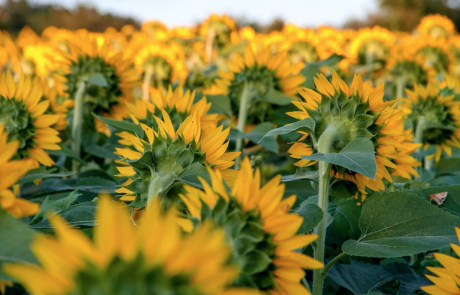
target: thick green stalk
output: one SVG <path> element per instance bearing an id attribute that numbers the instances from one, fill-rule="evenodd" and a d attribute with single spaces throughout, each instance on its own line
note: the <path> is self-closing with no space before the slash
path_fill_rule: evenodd
<path id="1" fill-rule="evenodd" d="M 428 122 L 426 118 L 422 116 L 423 117 L 419 117 L 417 123 L 415 133 L 414 142 L 417 143 L 423 143 L 423 135 L 426 128 Z M 422 147 L 417 148 L 417 152 L 421 152 L 422 151 Z M 420 166 L 419 176 L 422 169 Z M 420 161 L 423 159 L 419 159 Z"/>
<path id="2" fill-rule="evenodd" d="M 240 102 L 238 116 L 238 123 L 236 128 L 239 132 L 244 133 L 245 133 L 245 127 L 247 119 L 247 115 L 251 98 L 251 93 L 249 90 L 249 86 L 247 82 L 245 82 L 243 90 L 240 98 Z M 243 138 L 238 138 L 236 141 L 236 151 L 242 151 L 243 147 Z M 242 156 L 242 153 L 236 160 L 235 165 L 235 169 L 239 169 L 240 158 L 241 160 Z"/>
<path id="3" fill-rule="evenodd" d="M 152 65 L 148 65 L 145 70 L 144 77 L 143 85 L 142 86 L 143 94 L 143 98 L 147 100 L 149 100 L 149 92 L 150 84 L 154 71 L 154 69 Z"/>
<path id="4" fill-rule="evenodd" d="M 396 81 L 396 98 L 399 98 L 404 96 L 404 91 L 403 93 L 405 82 L 405 81 L 403 77 L 398 77 Z"/>
<path id="5" fill-rule="evenodd" d="M 314 232 L 319 236 L 316 242 L 316 246 L 314 252 L 314 258 L 324 264 L 324 254 L 326 235 L 326 221 L 328 205 L 328 196 L 331 164 L 320 160 L 319 165 L 319 183 L 318 206 L 323 210 L 323 217 Z M 328 126 L 319 139 L 317 147 L 318 152 L 326 154 L 330 152 L 332 145 L 336 139 L 337 128 L 334 126 Z M 313 271 L 313 295 L 322 295 L 323 281 L 322 270 L 318 269 Z"/>
<path id="6" fill-rule="evenodd" d="M 80 159 L 81 153 L 82 125 L 84 105 L 84 101 L 86 86 L 85 80 L 81 80 L 78 85 L 77 91 L 75 97 L 74 115 L 73 120 L 72 131 L 71 136 L 72 134 L 72 150 L 75 156 L 79 157 Z M 77 160 L 73 160 L 72 165 L 72 169 L 75 176 L 78 174 L 80 167 L 80 162 Z"/>

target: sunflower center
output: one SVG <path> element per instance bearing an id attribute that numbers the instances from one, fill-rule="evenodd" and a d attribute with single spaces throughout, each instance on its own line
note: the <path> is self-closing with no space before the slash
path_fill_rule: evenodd
<path id="1" fill-rule="evenodd" d="M 303 41 L 299 42 L 295 42 L 291 47 L 288 52 L 291 57 L 292 62 L 295 63 L 300 61 L 307 62 L 314 62 L 319 60 L 319 56 L 317 51 L 315 47 L 310 43 L 308 42 Z"/>
<path id="2" fill-rule="evenodd" d="M 238 115 L 241 95 L 243 91 L 245 83 L 247 82 L 254 96 L 255 101 L 249 105 L 248 116 L 247 123 L 256 123 L 253 121 L 265 122 L 266 117 L 272 112 L 273 105 L 259 99 L 267 94 L 269 90 L 273 89 L 282 92 L 282 87 L 280 79 L 273 70 L 269 69 L 264 65 L 255 65 L 250 67 L 244 67 L 240 72 L 236 73 L 234 78 L 229 82 L 231 83 L 228 89 L 228 95 L 230 99 L 233 113 Z"/>
<path id="3" fill-rule="evenodd" d="M 226 242 L 230 245 L 233 250 L 230 262 L 238 265 L 240 269 L 240 273 L 234 284 L 236 286 L 240 286 L 254 288 L 266 291 L 273 288 L 275 282 L 275 278 L 273 273 L 276 268 L 274 263 L 276 246 L 272 239 L 273 235 L 265 232 L 262 219 L 259 212 L 253 209 L 249 211 L 244 211 L 242 205 L 232 196 L 228 202 L 220 196 L 212 210 L 204 201 L 202 205 L 208 208 L 202 208 L 202 213 L 201 220 L 207 220 L 211 219 L 215 222 L 216 226 L 225 230 L 226 236 Z"/>
<path id="4" fill-rule="evenodd" d="M 19 140 L 19 147 L 18 154 L 21 156 L 29 155 L 27 151 L 35 146 L 35 142 L 33 137 L 36 132 L 36 128 L 33 124 L 34 119 L 31 117 L 29 112 L 22 100 L 16 100 L 15 97 L 8 99 L 0 95 L 0 124 L 5 124 L 5 129 L 8 135 L 8 142 Z"/>
<path id="5" fill-rule="evenodd" d="M 156 88 L 162 87 L 166 89 L 171 82 L 173 73 L 173 68 L 167 61 L 167 60 L 162 57 L 158 56 L 151 56 L 145 60 L 143 67 L 146 72 L 149 68 L 151 72 L 151 78 L 150 85 L 152 85 Z"/>
<path id="6" fill-rule="evenodd" d="M 97 73 L 102 75 L 108 83 L 108 87 L 103 87 L 88 83 L 87 84 L 85 94 L 85 106 L 89 109 L 89 113 L 93 112 L 99 115 L 106 113 L 110 113 L 112 107 L 119 103 L 118 97 L 123 95 L 120 85 L 120 77 L 117 75 L 115 67 L 106 63 L 102 57 L 91 57 L 86 55 L 84 56 L 79 56 L 77 61 L 72 63 L 70 67 L 70 73 L 65 75 L 67 88 L 67 92 L 71 98 L 75 98 L 78 89 L 79 81 L 82 79 L 86 79 Z"/>
<path id="7" fill-rule="evenodd" d="M 76 273 L 74 279 L 75 285 L 74 289 L 69 291 L 66 295 L 108 294 L 120 295 L 131 294 L 154 294 L 187 295 L 201 295 L 203 294 L 198 286 L 194 284 L 190 274 L 182 273 L 169 274 L 160 266 L 146 266 L 145 259 L 140 253 L 135 260 L 130 261 L 126 261 L 118 257 L 114 258 L 106 268 L 101 269 L 89 263 L 86 267 Z"/>

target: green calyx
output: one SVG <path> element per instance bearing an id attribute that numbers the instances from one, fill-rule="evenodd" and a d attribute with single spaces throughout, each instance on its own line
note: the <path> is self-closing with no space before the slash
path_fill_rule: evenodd
<path id="1" fill-rule="evenodd" d="M 233 114 L 238 114 L 241 96 L 245 83 L 248 83 L 252 96 L 247 115 L 247 124 L 257 124 L 262 122 L 266 122 L 267 117 L 273 112 L 273 105 L 267 102 L 260 100 L 271 90 L 276 90 L 282 92 L 282 87 L 280 79 L 278 78 L 273 70 L 269 69 L 265 66 L 254 65 L 250 67 L 245 67 L 239 72 L 235 74 L 228 89 L 228 95 L 230 99 Z"/>
<path id="2" fill-rule="evenodd" d="M 385 65 L 388 58 L 389 53 L 389 49 L 382 42 L 375 40 L 369 40 L 363 44 L 359 50 L 358 55 L 358 64 L 362 65 L 366 65 L 375 64 Z"/>
<path id="3" fill-rule="evenodd" d="M 212 210 L 206 203 L 202 202 L 201 217 L 201 221 L 212 220 L 216 227 L 224 229 L 227 243 L 232 249 L 232 254 L 229 263 L 239 265 L 240 274 L 232 285 L 252 288 L 262 290 L 269 290 L 275 285 L 275 278 L 273 274 L 275 268 L 274 262 L 276 245 L 272 240 L 272 235 L 264 231 L 263 222 L 259 212 L 252 210 L 245 212 L 238 201 L 231 196 L 228 202 L 220 196 Z"/>
<path id="4" fill-rule="evenodd" d="M 413 61 L 403 60 L 404 61 L 397 62 L 394 66 L 392 70 L 392 74 L 395 80 L 402 79 L 404 83 L 404 88 L 412 89 L 414 84 L 421 84 L 426 85 L 428 82 L 428 75 L 427 71 L 423 67 L 423 66 L 418 63 Z"/>
<path id="5" fill-rule="evenodd" d="M 79 82 L 83 79 L 85 80 L 96 74 L 101 74 L 107 82 L 108 86 L 104 87 L 88 83 L 86 85 L 84 101 L 89 114 L 92 112 L 101 116 L 104 113 L 110 113 L 113 106 L 119 104 L 118 97 L 123 94 L 120 87 L 120 78 L 116 73 L 115 67 L 106 63 L 102 57 L 91 57 L 87 56 L 79 56 L 77 62 L 72 62 L 69 73 L 65 75 L 67 88 L 66 92 L 68 93 L 70 98 L 74 99 L 78 89 Z"/>
<path id="6" fill-rule="evenodd" d="M 442 49 L 437 47 L 426 46 L 422 48 L 415 54 L 417 55 L 421 55 L 424 59 L 426 64 L 435 68 L 436 72 L 440 73 L 444 73 L 449 71 L 448 70 L 450 63 L 448 56 L 444 53 Z"/>
<path id="7" fill-rule="evenodd" d="M 440 144 L 444 143 L 451 138 L 456 128 L 454 119 L 450 111 L 450 107 L 445 105 L 442 101 L 438 101 L 437 97 L 428 97 L 424 99 L 419 98 L 416 104 L 412 103 L 412 113 L 410 115 L 417 126 L 415 126 L 415 132 L 422 132 L 417 130 L 419 128 L 423 128 L 423 135 L 420 143 L 433 145 L 434 144 Z"/>
<path id="8" fill-rule="evenodd" d="M 4 124 L 8 137 L 8 142 L 15 141 L 15 140 L 19 141 L 19 146 L 18 153 L 20 157 L 27 156 L 28 154 L 28 149 L 33 148 L 36 144 L 33 138 L 36 132 L 36 128 L 33 124 L 34 118 L 31 117 L 29 112 L 22 100 L 17 100 L 14 98 L 6 98 L 0 95 L 0 124 Z"/>
<path id="9" fill-rule="evenodd" d="M 317 51 L 315 47 L 311 44 L 307 42 L 301 41 L 303 42 L 297 42 L 292 45 L 288 52 L 288 55 L 293 63 L 295 63 L 299 61 L 308 62 L 314 62 L 319 60 L 319 56 Z"/>
<path id="10" fill-rule="evenodd" d="M 150 56 L 145 62 L 143 67 L 146 72 L 149 67 L 151 72 L 150 84 L 156 88 L 161 88 L 159 87 L 167 88 L 172 81 L 173 67 L 167 61 L 167 60 L 162 57 L 158 56 Z"/>
<path id="11" fill-rule="evenodd" d="M 206 161 L 205 154 L 200 152 L 194 141 L 186 145 L 184 139 L 179 136 L 174 140 L 168 136 L 168 138 L 156 137 L 151 145 L 144 141 L 144 151 L 139 159 L 133 160 L 124 159 L 123 161 L 129 164 L 135 170 L 135 175 L 129 177 L 134 181 L 124 187 L 133 192 L 135 199 L 129 206 L 140 208 L 146 207 L 151 200 L 159 198 L 164 208 L 175 205 L 183 208 L 179 195 L 182 191 L 183 185 L 179 178 L 182 172 L 188 167 L 194 163 L 198 163 L 202 164 Z"/>
<path id="12" fill-rule="evenodd" d="M 101 269 L 90 263 L 87 263 L 86 267 L 77 272 L 74 277 L 75 287 L 66 294 L 69 295 L 87 295 L 91 294 L 112 295 L 139 294 L 139 295 L 160 294 L 189 295 L 201 295 L 200 290 L 194 285 L 190 276 L 186 273 L 168 274 L 159 266 L 146 266 L 145 262 L 145 258 L 138 254 L 137 258 L 131 261 L 125 261 L 117 257 L 113 259 L 107 267 Z"/>

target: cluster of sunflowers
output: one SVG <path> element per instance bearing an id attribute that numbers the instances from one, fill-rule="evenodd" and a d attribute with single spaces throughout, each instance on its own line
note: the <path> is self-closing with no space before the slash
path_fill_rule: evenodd
<path id="1" fill-rule="evenodd" d="M 269 34 L 256 33 L 251 27 L 237 28 L 233 19 L 213 14 L 196 28 L 169 28 L 158 22 L 145 22 L 139 32 L 129 25 L 118 31 L 111 28 L 102 33 L 48 27 L 40 36 L 27 27 L 16 37 L 0 31 L 0 293 L 42 295 L 125 294 L 205 295 L 224 294 L 270 294 L 274 295 L 321 294 L 460 294 L 460 263 L 455 228 L 460 226 L 460 105 L 460 37 L 450 19 L 440 15 L 425 16 L 412 34 L 375 27 L 354 31 L 322 27 L 310 29 L 290 25 Z"/>

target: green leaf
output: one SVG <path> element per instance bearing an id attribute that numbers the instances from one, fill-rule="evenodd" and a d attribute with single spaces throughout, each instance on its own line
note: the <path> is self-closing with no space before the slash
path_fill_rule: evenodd
<path id="1" fill-rule="evenodd" d="M 23 184 L 32 182 L 35 180 L 49 178 L 60 178 L 70 176 L 73 174 L 70 172 L 66 172 L 51 174 L 57 170 L 57 168 L 52 168 L 47 170 L 45 166 L 41 166 L 41 167 L 34 169 L 30 170 L 27 174 L 19 179 L 16 183 L 17 184 Z"/>
<path id="2" fill-rule="evenodd" d="M 212 103 L 210 110 L 207 112 L 210 114 L 224 114 L 228 116 L 230 119 L 232 116 L 231 105 L 228 96 L 224 95 L 207 95 L 206 97 L 207 101 Z"/>
<path id="3" fill-rule="evenodd" d="M 428 188 L 412 190 L 407 190 L 412 194 L 414 194 L 426 200 L 429 200 L 429 194 L 435 194 L 443 192 L 448 192 L 445 200 L 441 207 L 452 213 L 460 215 L 460 185 L 452 185 L 450 186 L 437 186 Z"/>
<path id="4" fill-rule="evenodd" d="M 194 186 L 198 188 L 203 189 L 203 187 L 201 183 L 198 178 L 199 177 L 203 178 L 205 180 L 209 183 L 211 183 L 211 180 L 208 173 L 207 169 L 201 164 L 197 162 L 194 163 L 188 166 L 178 175 L 176 175 L 176 179 L 186 184 L 188 184 Z"/>
<path id="5" fill-rule="evenodd" d="M 344 243 L 342 248 L 345 253 L 356 256 L 385 258 L 405 256 L 442 248 L 458 241 L 454 228 L 460 226 L 460 218 L 449 213 L 412 193 L 404 192 L 382 193 L 371 196 L 363 205 L 359 226 L 361 230 L 361 237 L 357 240 L 349 240 Z"/>
<path id="6" fill-rule="evenodd" d="M 281 181 L 282 182 L 288 182 L 301 180 L 310 179 L 310 180 L 317 179 L 319 176 L 318 171 L 314 172 L 311 171 L 303 172 L 299 169 L 297 169 L 295 174 L 287 175 L 282 176 Z"/>
<path id="7" fill-rule="evenodd" d="M 357 206 L 357 200 L 353 198 L 342 199 L 338 200 L 335 205 L 331 205 L 328 211 L 333 216 L 333 220 L 326 236 L 328 242 L 334 244 L 341 245 L 348 239 L 357 239 L 360 237 L 361 231 L 359 227 L 359 219 L 361 214 L 362 206 Z"/>
<path id="8" fill-rule="evenodd" d="M 66 197 L 58 200 L 50 200 L 48 195 L 40 207 L 40 211 L 36 214 L 30 223 L 32 225 L 37 223 L 42 220 L 47 219 L 47 215 L 50 211 L 54 211 L 54 213 L 58 213 L 67 208 L 82 194 L 78 194 L 78 190 L 76 190 L 72 192 Z"/>
<path id="9" fill-rule="evenodd" d="M 329 67 L 334 65 L 341 61 L 344 57 L 339 55 L 333 54 L 328 58 L 324 60 L 316 62 L 306 63 L 304 68 L 301 70 L 300 74 L 306 77 L 306 81 L 301 85 L 308 88 L 313 88 L 314 86 L 314 79 L 312 78 L 316 77 L 317 73 L 321 73 L 321 68 L 326 66 Z"/>
<path id="10" fill-rule="evenodd" d="M 95 214 L 97 203 L 95 202 L 84 202 L 71 206 L 68 208 L 61 211 L 60 214 L 68 223 L 74 227 L 90 227 L 95 226 Z M 52 228 L 47 219 L 42 221 L 30 227 L 32 228 L 37 229 L 48 229 Z"/>
<path id="11" fill-rule="evenodd" d="M 264 138 L 265 134 L 269 131 L 275 129 L 271 123 L 266 122 L 258 125 L 248 133 L 242 133 L 235 129 L 231 129 L 229 137 L 231 139 L 235 139 L 240 138 L 247 139 L 256 144 L 259 144 L 268 150 L 275 153 L 279 153 L 279 147 L 277 142 L 275 138 Z"/>
<path id="12" fill-rule="evenodd" d="M 10 278 L 1 272 L 2 266 L 3 263 L 12 262 L 26 264 L 39 264 L 30 250 L 30 245 L 37 233 L 28 227 L 28 225 L 15 218 L 0 207 L 0 280 L 12 280 Z"/>
<path id="13" fill-rule="evenodd" d="M 141 126 L 134 123 L 132 123 L 124 121 L 120 121 L 107 118 L 100 116 L 97 115 L 93 113 L 93 116 L 104 122 L 109 125 L 121 131 L 125 131 L 136 134 L 140 137 L 142 138 L 144 136 L 144 132 Z"/>
<path id="14" fill-rule="evenodd" d="M 306 233 L 311 232 L 322 219 L 323 217 L 323 211 L 317 205 L 303 202 L 300 206 L 295 212 L 297 214 L 303 217 L 304 219 L 301 226 L 298 231 L 298 234 L 302 234 Z"/>
<path id="15" fill-rule="evenodd" d="M 394 263 L 383 266 L 370 264 L 358 261 L 351 260 L 349 264 L 336 264 L 329 270 L 328 277 L 341 286 L 349 290 L 354 294 L 358 295 L 365 294 L 381 294 L 377 288 L 395 280 L 399 282 L 399 289 L 396 295 L 409 295 L 420 288 L 422 286 L 431 284 L 426 278 L 418 274 L 410 268 L 408 264 L 402 264 Z"/>
<path id="16" fill-rule="evenodd" d="M 105 77 L 102 74 L 98 73 L 93 73 L 86 81 L 87 83 L 102 87 L 107 87 L 109 86 L 107 81 Z"/>
<path id="17" fill-rule="evenodd" d="M 314 120 L 310 118 L 307 118 L 302 120 L 289 125 L 288 125 L 274 129 L 266 133 L 262 138 L 284 134 L 286 134 L 299 131 L 303 131 L 311 133 L 313 133 L 313 132 L 315 128 L 315 124 Z"/>
<path id="18" fill-rule="evenodd" d="M 337 165 L 361 174 L 375 180 L 376 169 L 377 170 L 374 147 L 372 142 L 368 139 L 360 138 L 356 138 L 345 146 L 339 153 L 330 153 L 326 154 L 320 153 L 316 153 L 309 156 L 303 156 L 300 158 L 318 161 L 323 161 Z"/>
<path id="19" fill-rule="evenodd" d="M 73 189 L 78 190 L 94 192 L 98 193 L 102 191 L 113 193 L 115 190 L 116 185 L 117 187 L 117 183 L 111 180 L 103 178 L 97 177 L 86 177 L 84 178 L 80 178 L 77 182 L 73 187 Z"/>
<path id="20" fill-rule="evenodd" d="M 276 105 L 283 106 L 292 104 L 293 98 L 284 94 L 283 92 L 278 91 L 274 89 L 270 89 L 264 96 L 260 98 L 260 100 Z"/>

